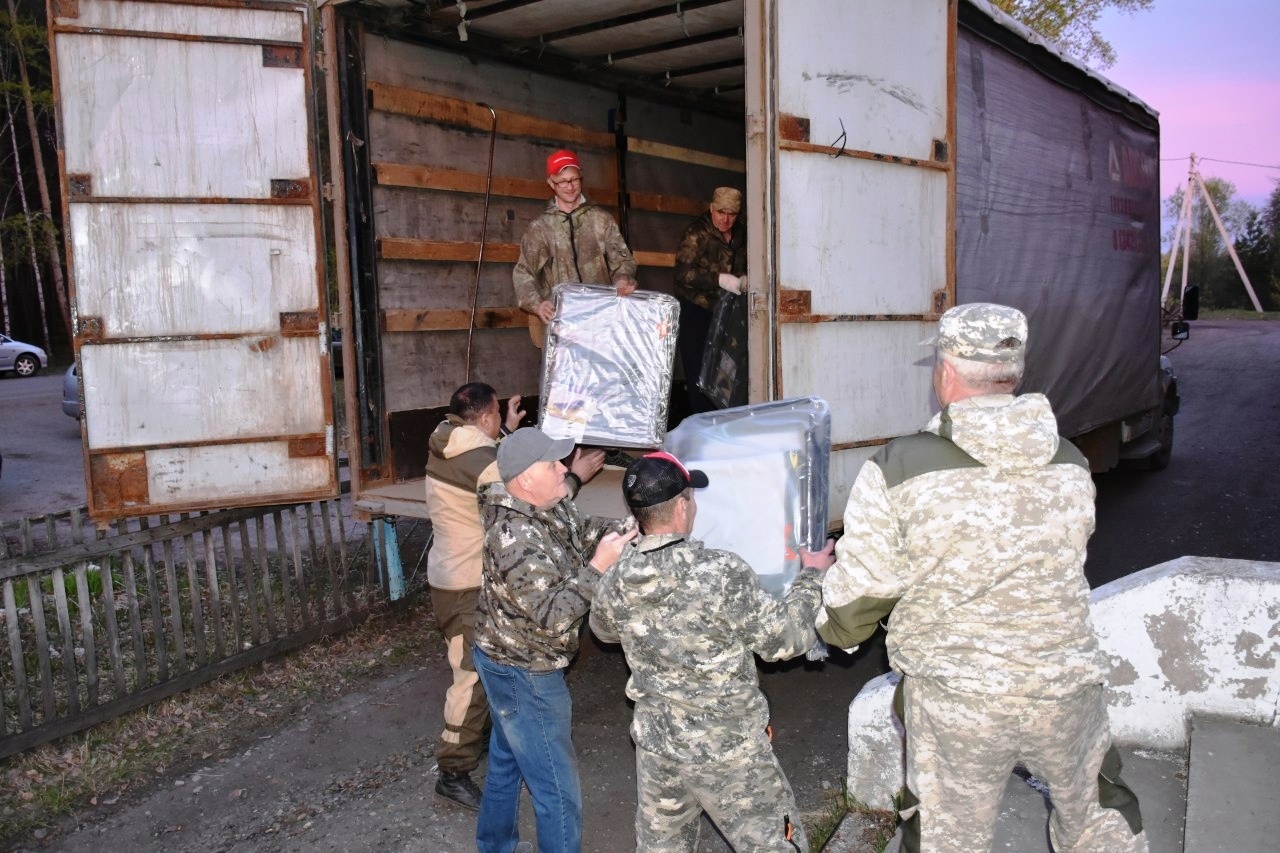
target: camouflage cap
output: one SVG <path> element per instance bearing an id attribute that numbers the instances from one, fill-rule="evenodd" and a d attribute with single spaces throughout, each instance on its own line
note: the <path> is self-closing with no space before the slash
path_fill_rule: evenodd
<path id="1" fill-rule="evenodd" d="M 497 452 L 497 460 L 499 475 L 504 483 L 509 483 L 535 463 L 542 461 L 561 460 L 573 451 L 576 443 L 571 439 L 552 439 L 539 429 L 532 427 L 525 427 L 516 430 L 500 442 Z"/>
<path id="2" fill-rule="evenodd" d="M 939 320 L 937 335 L 931 340 L 939 349 L 956 357 L 977 362 L 1004 363 L 1015 362 L 1024 355 L 1029 325 L 1025 316 L 1019 309 L 992 303 L 969 303 L 956 306 L 946 311 Z"/>

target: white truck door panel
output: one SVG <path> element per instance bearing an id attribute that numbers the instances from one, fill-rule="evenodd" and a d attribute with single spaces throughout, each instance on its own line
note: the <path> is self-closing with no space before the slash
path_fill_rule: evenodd
<path id="1" fill-rule="evenodd" d="M 817 394 L 831 403 L 833 421 L 830 517 L 838 520 L 859 465 L 887 440 L 919 429 L 932 414 L 932 349 L 920 343 L 930 336 L 938 314 L 954 301 L 954 71 L 957 3 L 953 0 L 760 0 L 748 4 L 748 212 L 772 222 L 772 228 L 752 230 L 750 253 L 754 286 L 765 292 L 767 310 L 752 306 L 752 390 L 756 397 L 778 398 Z M 762 72 L 753 76 L 751 50 L 760 50 Z"/>
<path id="2" fill-rule="evenodd" d="M 311 37 L 307 4 L 265 1 L 229 6 L 81 0 L 54 8 L 51 32 L 55 61 L 68 247 L 85 418 L 84 437 L 90 511 L 97 519 L 330 497 L 338 491 L 311 97 Z"/>
<path id="3" fill-rule="evenodd" d="M 850 165 L 846 159 L 782 150 L 779 157 L 786 180 L 779 193 L 780 249 L 778 260 L 778 288 L 810 290 L 813 314 L 897 315 L 925 313 L 946 276 L 946 175 L 935 170 L 872 162 Z M 818 199 L 843 200 L 843 204 L 814 203 Z"/>

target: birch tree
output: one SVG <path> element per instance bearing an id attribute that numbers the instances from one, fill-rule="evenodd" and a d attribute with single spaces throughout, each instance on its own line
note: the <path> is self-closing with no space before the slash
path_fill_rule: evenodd
<path id="1" fill-rule="evenodd" d="M 15 0 L 7 0 L 10 40 L 19 74 L 20 91 L 25 112 L 41 207 L 47 224 L 52 225 L 55 221 L 40 135 L 40 129 L 35 108 L 35 97 L 31 83 L 27 59 L 28 46 L 45 44 L 44 30 L 36 25 L 20 23 Z M 72 335 L 69 302 L 64 276 L 56 229 L 48 227 L 42 228 L 46 253 L 59 310 L 69 340 Z M 25 213 L 29 216 L 24 191 L 22 195 Z M 43 305 L 43 289 L 40 288 L 40 300 Z"/>

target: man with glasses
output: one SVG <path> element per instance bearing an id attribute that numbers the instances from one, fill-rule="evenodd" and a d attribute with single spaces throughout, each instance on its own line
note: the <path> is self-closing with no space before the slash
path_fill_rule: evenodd
<path id="1" fill-rule="evenodd" d="M 630 295 L 636 289 L 636 262 L 615 221 L 604 209 L 587 200 L 583 193 L 580 162 L 574 152 L 560 149 L 547 158 L 547 182 L 554 194 L 545 211 L 530 224 L 521 241 L 520 254 L 513 272 L 513 284 L 518 305 L 531 315 L 530 328 L 535 344 L 542 347 L 545 325 L 553 319 L 552 288 L 559 283 L 614 284 L 620 296 Z"/>

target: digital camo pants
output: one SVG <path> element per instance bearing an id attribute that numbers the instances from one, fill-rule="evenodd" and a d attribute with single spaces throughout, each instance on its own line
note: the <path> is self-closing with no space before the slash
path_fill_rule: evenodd
<path id="1" fill-rule="evenodd" d="M 755 749 L 745 758 L 730 761 L 710 762 L 694 766 L 675 762 L 637 746 L 636 753 L 638 800 L 636 830 L 638 853 L 663 853 L 697 850 L 701 816 L 704 810 L 738 853 L 758 851 L 808 851 L 808 847 L 794 795 L 763 733 Z"/>
<path id="2" fill-rule="evenodd" d="M 1091 686 L 1063 699 L 1046 699 L 966 693 L 949 689 L 936 680 L 905 677 L 906 791 L 903 806 L 903 851 L 972 853 L 991 849 L 1001 796 L 1014 765 L 1020 762 L 1049 788 L 1053 809 L 1050 816 L 1050 836 L 1056 853 L 1145 853 L 1147 848 L 1135 797 L 1119 778 L 1119 757 L 1112 747 L 1101 686 Z"/>
<path id="3" fill-rule="evenodd" d="M 485 693 L 476 673 L 472 657 L 475 618 L 479 589 L 447 590 L 432 587 L 430 593 L 434 612 L 447 646 L 447 655 L 452 671 L 452 683 L 446 692 L 444 711 L 445 728 L 436 747 L 436 758 L 440 772 L 470 772 L 476 768 L 484 745 L 489 716 L 489 709 Z"/>

